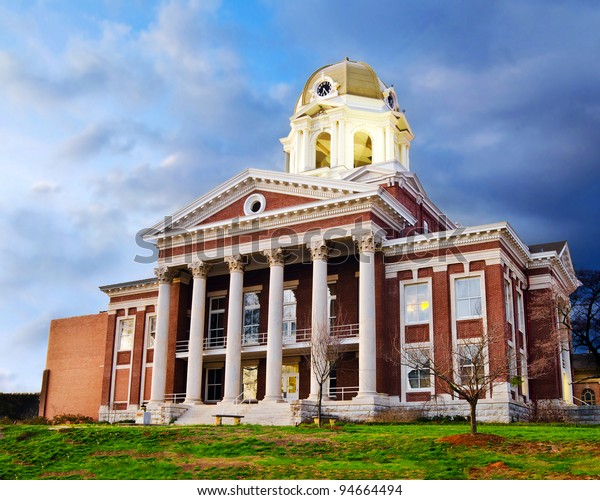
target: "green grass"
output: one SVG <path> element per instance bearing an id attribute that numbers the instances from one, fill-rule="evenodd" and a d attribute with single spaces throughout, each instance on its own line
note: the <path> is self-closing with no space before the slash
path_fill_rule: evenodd
<path id="1" fill-rule="evenodd" d="M 425 424 L 359 425 L 344 424 L 333 429 L 310 426 L 292 427 L 225 426 L 155 427 L 84 425 L 54 428 L 43 426 L 7 425 L 0 430 L 0 479 L 404 479 L 600 479 L 600 426 L 596 427 L 539 424 L 480 425 L 485 438 L 475 443 L 446 442 L 439 439 L 469 432 L 467 424 Z"/>

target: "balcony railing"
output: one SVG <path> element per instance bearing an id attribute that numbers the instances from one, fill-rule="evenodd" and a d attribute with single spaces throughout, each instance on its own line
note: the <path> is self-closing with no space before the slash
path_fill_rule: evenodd
<path id="1" fill-rule="evenodd" d="M 330 388 L 329 393 L 329 398 L 340 401 L 345 400 L 349 400 L 358 394 L 359 387 L 357 386 L 355 387 L 340 387 Z"/>
<path id="2" fill-rule="evenodd" d="M 353 338 L 358 337 L 358 324 L 349 324 L 345 325 L 335 325 L 330 327 L 329 334 L 340 339 Z M 283 345 L 288 346 L 295 344 L 306 343 L 311 341 L 312 329 L 310 328 L 296 330 L 291 334 L 283 336 Z M 267 332 L 263 332 L 257 334 L 247 335 L 242 338 L 242 346 L 266 346 L 267 342 Z M 216 337 L 208 337 L 204 339 L 204 350 L 222 349 L 226 347 L 227 341 L 226 336 L 218 336 Z M 176 342 L 176 353 L 184 353 L 189 351 L 189 339 L 184 340 L 180 340 Z"/>

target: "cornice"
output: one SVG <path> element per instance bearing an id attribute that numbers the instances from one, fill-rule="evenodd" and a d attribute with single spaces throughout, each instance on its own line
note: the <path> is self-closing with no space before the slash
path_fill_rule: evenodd
<path id="1" fill-rule="evenodd" d="M 148 279 L 111 285 L 107 285 L 100 287 L 100 290 L 107 294 L 110 297 L 116 297 L 130 295 L 133 293 L 156 291 L 158 290 L 158 282 L 156 278 L 150 278 Z"/>
<path id="2" fill-rule="evenodd" d="M 163 248 L 168 241 L 171 246 L 179 246 L 185 244 L 203 242 L 264 230 L 293 225 L 315 220 L 326 220 L 350 214 L 371 211 L 395 228 L 402 229 L 404 225 L 403 221 L 405 215 L 412 218 L 408 221 L 414 224 L 414 219 L 397 201 L 381 188 L 377 188 L 370 192 L 300 205 L 273 211 L 266 211 L 259 215 L 245 216 L 238 219 L 230 219 L 192 228 L 174 231 L 169 235 L 158 239 L 159 250 Z M 176 241 L 181 239 L 180 244 Z"/>

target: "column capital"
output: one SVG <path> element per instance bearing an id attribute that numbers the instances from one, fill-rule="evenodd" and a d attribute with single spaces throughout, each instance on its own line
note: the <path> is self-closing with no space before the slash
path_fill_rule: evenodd
<path id="1" fill-rule="evenodd" d="M 155 268 L 154 272 L 160 284 L 171 284 L 175 276 L 175 271 L 166 266 L 161 267 Z"/>
<path id="2" fill-rule="evenodd" d="M 245 262 L 244 258 L 240 255 L 236 255 L 232 256 L 225 256 L 225 262 L 227 263 L 230 273 L 235 272 L 239 272 L 243 273 L 245 268 Z"/>
<path id="3" fill-rule="evenodd" d="M 360 254 L 367 252 L 374 253 L 381 249 L 381 238 L 372 232 L 368 232 L 352 236 L 353 238 L 358 250 Z"/>
<path id="4" fill-rule="evenodd" d="M 324 240 L 320 240 L 316 241 L 307 243 L 307 247 L 311 253 L 311 257 L 313 261 L 318 260 L 327 260 L 329 253 L 329 248 Z"/>
<path id="5" fill-rule="evenodd" d="M 201 260 L 197 260 L 187 266 L 191 271 L 194 278 L 202 278 L 206 279 L 207 275 L 210 270 L 212 266 Z"/>
<path id="6" fill-rule="evenodd" d="M 276 248 L 274 249 L 267 249 L 262 251 L 263 255 L 267 257 L 269 267 L 276 266 L 283 266 L 287 257 L 286 254 L 282 248 Z"/>

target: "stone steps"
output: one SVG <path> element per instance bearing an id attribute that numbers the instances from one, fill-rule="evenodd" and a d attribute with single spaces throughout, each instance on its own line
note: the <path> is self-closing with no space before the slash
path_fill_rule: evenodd
<path id="1" fill-rule="evenodd" d="M 243 416 L 242 424 L 269 425 L 277 425 L 288 426 L 297 424 L 293 409 L 290 404 L 283 402 L 279 403 L 275 402 L 261 402 L 257 404 L 230 404 L 220 403 L 216 405 L 198 405 L 192 406 L 180 417 L 175 421 L 175 425 L 214 425 L 215 421 L 214 415 L 218 414 L 227 415 L 238 415 Z M 228 425 L 233 423 L 233 419 L 223 419 L 223 424 Z"/>

